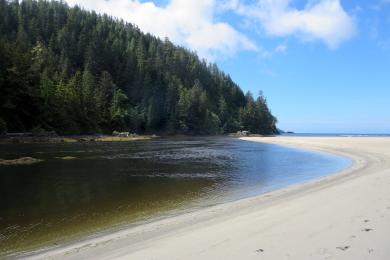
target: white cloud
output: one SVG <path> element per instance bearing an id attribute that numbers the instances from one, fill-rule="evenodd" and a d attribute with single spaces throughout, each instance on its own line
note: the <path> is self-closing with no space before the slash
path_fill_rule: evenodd
<path id="1" fill-rule="evenodd" d="M 257 0 L 257 3 L 249 5 L 242 3 L 238 0 L 228 0 L 224 2 L 223 7 L 232 9 L 239 15 L 250 18 L 255 21 L 260 23 L 266 34 L 273 36 L 278 36 L 282 37 L 294 35 L 304 41 L 321 40 L 330 48 L 337 48 L 343 42 L 349 39 L 354 35 L 356 28 L 354 19 L 345 11 L 341 5 L 340 0 L 316 0 L 318 1 L 309 0 L 304 8 L 300 10 L 290 6 L 292 0 Z"/>
<path id="2" fill-rule="evenodd" d="M 329 48 L 336 48 L 343 42 L 351 38 L 356 31 L 354 19 L 345 11 L 338 0 L 307 0 L 307 5 L 300 10 L 291 6 L 292 0 L 255 0 L 248 4 L 243 0 L 169 0 L 165 6 L 158 6 L 151 0 L 142 1 L 138 0 L 65 0 L 70 5 L 78 5 L 90 10 L 94 10 L 99 13 L 106 13 L 137 25 L 142 31 L 150 33 L 161 38 L 167 37 L 175 43 L 189 48 L 196 51 L 202 57 L 211 60 L 222 59 L 232 56 L 238 52 L 244 50 L 255 51 L 262 57 L 269 57 L 274 54 L 286 52 L 287 47 L 283 44 L 267 50 L 237 30 L 229 22 L 219 21 L 220 15 L 229 10 L 233 11 L 247 23 L 253 23 L 260 26 L 262 35 L 268 36 L 285 37 L 293 35 L 304 41 L 322 40 Z"/>
<path id="3" fill-rule="evenodd" d="M 280 44 L 275 47 L 275 52 L 278 53 L 283 53 L 287 51 L 287 46 L 283 44 Z"/>
<path id="4" fill-rule="evenodd" d="M 259 50 L 260 56 L 264 58 L 268 58 L 272 57 L 276 54 L 282 54 L 286 52 L 287 50 L 287 45 L 283 44 L 278 44 L 277 46 L 272 49 L 268 49 L 260 48 Z"/>
<path id="5" fill-rule="evenodd" d="M 90 10 L 94 10 L 99 13 L 105 13 L 135 24 L 144 32 L 148 32 L 161 38 L 168 37 L 171 41 L 197 51 L 200 56 L 211 60 L 233 55 L 238 51 L 243 50 L 258 50 L 256 44 L 235 29 L 227 23 L 214 21 L 214 14 L 216 7 L 215 0 L 172 0 L 165 6 L 157 6 L 152 2 L 141 2 L 138 0 L 66 0 L 66 2 L 72 6 L 76 4 Z"/>

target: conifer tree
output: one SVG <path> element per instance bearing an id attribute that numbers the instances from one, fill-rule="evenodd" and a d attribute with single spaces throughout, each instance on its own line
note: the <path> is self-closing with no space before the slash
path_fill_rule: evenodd
<path id="1" fill-rule="evenodd" d="M 209 64 L 187 49 L 176 46 L 167 39 L 161 40 L 149 34 L 142 33 L 136 26 L 108 16 L 86 11 L 77 6 L 71 7 L 60 1 L 28 0 L 12 1 L 0 0 L 0 116 L 2 128 L 13 132 L 28 131 L 37 126 L 63 134 L 92 133 L 100 132 L 109 133 L 119 129 L 135 131 L 139 133 L 150 132 L 201 134 L 216 134 L 232 132 L 242 129 L 249 130 L 255 133 L 270 134 L 276 133 L 276 119 L 269 110 L 266 100 L 262 94 L 255 101 L 252 95 L 245 96 L 237 84 L 214 64 Z"/>

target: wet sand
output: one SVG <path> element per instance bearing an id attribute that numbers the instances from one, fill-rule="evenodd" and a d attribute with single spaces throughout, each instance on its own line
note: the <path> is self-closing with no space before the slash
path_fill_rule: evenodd
<path id="1" fill-rule="evenodd" d="M 198 211 L 158 221 L 49 250 L 27 256 L 33 259 L 51 258 L 62 259 L 248 259 L 390 259 L 390 178 L 390 138 L 374 137 L 249 137 L 242 140 L 270 143 L 323 151 L 350 157 L 354 163 L 346 170 L 323 178 L 254 197 L 203 209 Z"/>

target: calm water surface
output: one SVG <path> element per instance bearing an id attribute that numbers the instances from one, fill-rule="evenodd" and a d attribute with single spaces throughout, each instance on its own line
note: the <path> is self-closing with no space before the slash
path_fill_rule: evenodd
<path id="1" fill-rule="evenodd" d="M 259 194 L 338 171 L 351 163 L 347 159 L 322 153 L 311 152 L 274 145 L 250 142 L 229 138 L 187 138 L 183 139 L 163 139 L 147 141 L 104 143 L 33 144 L 0 145 L 0 158 L 13 159 L 28 156 L 45 160 L 41 163 L 25 166 L 0 166 L 0 256 L 23 250 L 27 250 L 41 246 L 54 246 L 62 242 L 110 229 L 134 224 L 178 213 Z M 72 160 L 63 160 L 65 156 L 77 157 Z"/>

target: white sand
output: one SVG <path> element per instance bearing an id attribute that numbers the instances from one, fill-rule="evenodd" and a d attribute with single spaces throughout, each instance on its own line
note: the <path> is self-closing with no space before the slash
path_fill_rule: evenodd
<path id="1" fill-rule="evenodd" d="M 292 137 L 258 138 L 244 138 L 246 140 L 273 143 L 326 151 L 350 157 L 355 163 L 347 170 L 324 178 L 273 192 L 260 196 L 221 205 L 136 227 L 35 255 L 33 258 L 110 259 L 118 258 L 127 259 L 297 259 L 390 259 L 390 138 L 330 137 Z"/>

